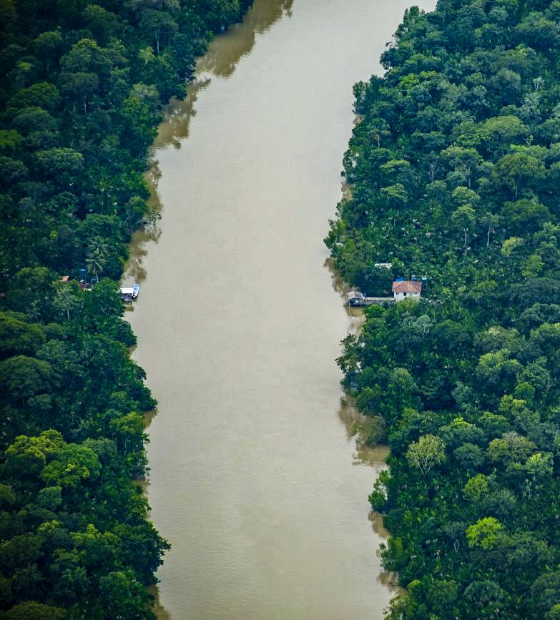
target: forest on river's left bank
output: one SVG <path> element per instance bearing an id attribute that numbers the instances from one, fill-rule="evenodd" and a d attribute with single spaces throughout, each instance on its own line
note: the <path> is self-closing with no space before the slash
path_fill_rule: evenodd
<path id="1" fill-rule="evenodd" d="M 0 331 L 0 619 L 153 619 L 147 586 L 155 582 L 155 572 L 168 545 L 148 519 L 148 505 L 138 481 L 146 472 L 144 413 L 157 405 L 144 382 L 145 372 L 130 359 L 129 349 L 137 342 L 128 323 L 123 320 L 124 308 L 116 288 L 128 255 L 128 244 L 134 231 L 157 217 L 145 204 L 150 192 L 144 177 L 164 104 L 173 96 L 182 97 L 194 71 L 195 57 L 203 54 L 211 38 L 242 17 L 252 0 L 0 0 Z"/>

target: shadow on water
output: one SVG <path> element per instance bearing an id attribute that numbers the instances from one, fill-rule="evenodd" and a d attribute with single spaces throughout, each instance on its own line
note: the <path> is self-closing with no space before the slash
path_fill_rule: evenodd
<path id="1" fill-rule="evenodd" d="M 154 597 L 153 611 L 156 616 L 157 620 L 171 620 L 171 615 L 167 611 L 162 605 L 160 601 L 159 592 L 157 586 L 152 586 L 148 588 L 149 594 Z"/>
<path id="2" fill-rule="evenodd" d="M 393 597 L 394 596 L 405 593 L 405 591 L 402 587 L 398 585 L 398 575 L 395 573 L 387 571 L 381 571 L 377 577 L 377 581 L 389 589 Z M 381 514 L 371 511 L 369 514 L 369 520 L 371 524 L 373 532 L 382 538 L 386 540 L 390 537 L 390 533 L 385 529 L 383 521 L 383 517 Z"/>
<path id="3" fill-rule="evenodd" d="M 148 251 L 148 245 L 152 243 L 157 244 L 161 236 L 162 232 L 158 224 L 162 208 L 162 205 L 157 191 L 157 187 L 161 174 L 157 160 L 153 160 L 150 168 L 145 177 L 147 183 L 150 190 L 150 196 L 147 202 L 148 208 L 148 212 L 152 214 L 149 223 L 134 233 L 130 246 L 130 252 L 123 281 L 129 282 L 131 284 L 135 282 L 141 284 L 146 280 L 147 274 L 143 263 Z M 133 305 L 130 305 L 127 310 L 133 311 Z"/>
<path id="4" fill-rule="evenodd" d="M 142 283 L 146 280 L 147 274 L 143 264 L 143 260 L 146 256 L 148 251 L 148 244 L 153 243 L 158 243 L 161 233 L 161 229 L 155 223 L 147 226 L 136 232 L 131 243 L 131 250 L 129 259 L 126 267 L 125 280 L 132 282 Z M 131 306 L 128 310 L 133 311 L 135 307 Z"/>
<path id="5" fill-rule="evenodd" d="M 357 429 L 369 424 L 370 420 L 360 413 L 350 402 L 343 397 L 338 415 L 345 428 L 347 439 L 356 441 L 356 451 L 353 456 L 353 465 L 370 467 L 374 470 L 376 479 L 381 471 L 387 468 L 386 462 L 390 452 L 389 446 L 380 444 L 374 447 L 369 446 L 360 441 Z M 335 269 L 333 259 L 328 257 L 323 264 L 330 274 L 333 289 L 340 297 L 345 308 L 347 316 L 347 334 L 358 335 L 365 321 L 365 317 L 362 308 L 351 308 L 346 302 L 348 293 L 351 289 Z M 405 591 L 398 584 L 398 576 L 394 573 L 387 571 L 381 571 L 377 577 L 377 581 L 389 589 L 393 596 L 401 594 Z M 379 513 L 370 510 L 368 517 L 374 533 L 386 541 L 390 535 L 384 525 L 383 516 Z"/>
<path id="6" fill-rule="evenodd" d="M 356 439 L 356 451 L 353 456 L 353 465 L 371 467 L 374 471 L 376 480 L 381 471 L 387 468 L 386 462 L 390 452 L 389 446 L 381 444 L 374 447 L 365 445 Z M 356 428 L 369 422 L 367 417 L 363 416 L 347 399 L 342 399 L 338 415 L 346 430 L 346 435 L 349 440 L 356 438 Z M 381 571 L 377 577 L 377 581 L 389 589 L 392 595 L 397 595 L 405 592 L 398 584 L 398 576 L 394 573 L 387 571 Z M 390 535 L 384 525 L 383 516 L 379 513 L 370 510 L 368 517 L 374 533 L 386 541 Z"/>
<path id="7" fill-rule="evenodd" d="M 280 0 L 273 3 L 256 1 L 244 20 L 242 24 L 237 25 L 218 39 L 208 52 L 200 61 L 198 67 L 202 73 L 208 72 L 219 77 L 228 78 L 232 75 L 239 60 L 251 52 L 256 40 L 256 35 L 264 33 L 283 16 L 291 17 L 291 12 L 294 0 Z"/>
<path id="8" fill-rule="evenodd" d="M 204 56 L 198 59 L 195 72 L 195 80 L 188 86 L 187 97 L 183 100 L 172 99 L 167 109 L 165 120 L 160 127 L 154 146 L 156 150 L 170 146 L 180 149 L 181 141 L 189 137 L 190 120 L 196 115 L 195 106 L 199 93 L 210 85 L 213 77 L 227 79 L 232 76 L 240 60 L 251 53 L 255 44 L 257 34 L 262 34 L 284 16 L 291 16 L 292 0 L 278 0 L 274 2 L 263 0 L 256 0 L 243 22 L 234 26 L 227 32 L 215 39 Z"/>
<path id="9" fill-rule="evenodd" d="M 147 276 L 144 266 L 144 259 L 147 254 L 149 244 L 158 243 L 161 236 L 161 230 L 157 224 L 163 208 L 157 189 L 161 175 L 156 157 L 158 150 L 170 147 L 180 149 L 182 141 L 188 139 L 191 119 L 196 116 L 196 105 L 199 93 L 210 85 L 213 77 L 226 80 L 232 76 L 239 61 L 253 50 L 257 35 L 265 32 L 283 17 L 291 17 L 293 0 L 256 0 L 242 22 L 216 38 L 211 44 L 205 55 L 197 60 L 194 80 L 187 88 L 187 94 L 184 100 L 172 99 L 166 108 L 164 119 L 158 130 L 158 135 L 152 148 L 152 165 L 145 177 L 151 192 L 148 204 L 155 217 L 152 223 L 136 232 L 130 244 L 130 256 L 127 264 L 124 281 L 143 283 Z"/>
<path id="10" fill-rule="evenodd" d="M 335 271 L 333 259 L 329 257 L 325 260 L 324 265 L 330 275 L 333 289 L 340 297 L 345 309 L 347 317 L 347 332 L 354 335 L 358 334 L 365 320 L 362 308 L 350 307 L 347 302 L 347 293 L 351 290 L 347 283 L 344 282 L 340 275 Z"/>
<path id="11" fill-rule="evenodd" d="M 196 105 L 199 93 L 210 85 L 213 78 L 227 79 L 232 76 L 239 61 L 253 50 L 258 34 L 264 33 L 283 17 L 290 17 L 293 0 L 256 0 L 241 24 L 234 25 L 228 32 L 215 38 L 204 57 L 198 59 L 195 72 L 195 79 L 187 88 L 187 94 L 184 100 L 173 99 L 166 108 L 164 118 L 158 130 L 158 135 L 152 149 L 152 165 L 145 178 L 152 193 L 147 203 L 154 216 L 150 224 L 136 232 L 130 244 L 130 254 L 123 280 L 143 283 L 147 277 L 144 261 L 150 244 L 158 243 L 162 233 L 157 223 L 163 209 L 163 205 L 158 194 L 158 184 L 161 174 L 156 156 L 158 150 L 170 147 L 179 149 L 183 140 L 188 139 L 191 119 L 196 116 Z M 158 585 L 148 588 L 154 599 L 153 611 L 159 620 L 170 620 L 171 616 L 161 604 Z M 149 417 L 148 425 L 156 413 L 154 410 Z"/>

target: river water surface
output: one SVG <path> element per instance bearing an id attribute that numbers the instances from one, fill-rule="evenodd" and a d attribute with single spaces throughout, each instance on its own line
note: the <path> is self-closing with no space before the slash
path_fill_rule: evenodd
<path id="1" fill-rule="evenodd" d="M 148 383 L 160 405 L 150 427 L 148 494 L 155 526 L 173 544 L 159 575 L 159 615 L 177 620 L 215 620 L 380 619 L 392 595 L 375 554 L 383 536 L 368 517 L 367 495 L 383 462 L 380 453 L 359 452 L 346 427 L 351 424 L 340 407 L 340 375 L 334 361 L 351 323 L 325 263 L 328 254 L 322 243 L 341 193 L 340 164 L 352 129 L 352 84 L 380 69 L 378 60 L 410 0 L 256 0 L 244 22 L 216 40 L 197 68 L 198 81 L 190 87 L 187 101 L 171 105 L 155 146 L 162 217 L 159 234 L 137 234 L 127 276 L 142 283 L 140 299 L 128 316 L 140 342 L 134 357 L 148 373 Z"/>

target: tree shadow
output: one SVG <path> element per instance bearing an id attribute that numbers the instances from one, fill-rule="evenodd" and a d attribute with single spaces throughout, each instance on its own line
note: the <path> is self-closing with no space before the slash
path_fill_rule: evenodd
<path id="1" fill-rule="evenodd" d="M 158 135 L 151 149 L 152 159 L 151 166 L 145 177 L 151 192 L 148 206 L 153 216 L 151 223 L 136 232 L 130 244 L 130 254 L 122 281 L 142 283 L 148 278 L 144 262 L 150 244 L 158 242 L 161 236 L 158 220 L 162 216 L 163 206 L 158 195 L 157 188 L 161 175 L 157 159 L 157 151 L 170 147 L 180 149 L 183 141 L 189 138 L 191 121 L 196 115 L 196 105 L 199 93 L 210 86 L 213 78 L 227 79 L 232 76 L 240 60 L 251 53 L 256 43 L 257 35 L 265 32 L 283 17 L 290 17 L 294 0 L 256 0 L 240 24 L 235 25 L 223 34 L 215 38 L 204 56 L 197 60 L 194 80 L 188 85 L 186 98 L 182 100 L 172 99 L 166 107 L 164 118 L 158 129 Z"/>
<path id="2" fill-rule="evenodd" d="M 170 147 L 180 149 L 183 141 L 189 138 L 191 121 L 196 115 L 196 105 L 199 93 L 210 86 L 212 79 L 229 79 L 233 74 L 240 60 L 250 54 L 256 43 L 257 35 L 266 31 L 282 18 L 291 15 L 293 0 L 255 0 L 253 5 L 246 15 L 242 23 L 235 25 L 227 32 L 215 38 L 205 55 L 198 59 L 193 82 L 187 86 L 187 94 L 184 100 L 171 99 L 165 110 L 164 119 L 158 130 L 158 135 L 151 149 L 151 166 L 145 176 L 151 195 L 147 203 L 152 216 L 149 223 L 135 233 L 130 244 L 130 254 L 125 271 L 124 280 L 142 283 L 148 278 L 145 261 L 150 245 L 159 242 L 162 232 L 157 223 L 163 212 L 163 205 L 158 194 L 158 183 L 161 177 L 157 156 L 158 150 Z M 171 616 L 162 604 L 159 587 L 155 584 L 148 589 L 154 599 L 153 610 L 158 620 L 170 620 Z M 139 482 L 147 496 L 149 484 L 149 478 Z M 158 411 L 147 413 L 146 420 L 148 426 Z"/>

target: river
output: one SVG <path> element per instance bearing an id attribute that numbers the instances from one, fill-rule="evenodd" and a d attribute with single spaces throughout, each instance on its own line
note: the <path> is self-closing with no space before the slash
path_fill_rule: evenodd
<path id="1" fill-rule="evenodd" d="M 340 341 L 355 325 L 326 265 L 327 252 L 322 243 L 341 193 L 341 162 L 354 122 L 352 84 L 381 70 L 378 61 L 410 0 L 257 0 L 243 23 L 217 38 L 197 68 L 198 81 L 190 86 L 187 101 L 171 104 L 154 149 L 154 175 L 163 215 L 158 230 L 135 235 L 127 278 L 141 282 L 140 298 L 128 317 L 140 341 L 134 357 L 148 373 L 148 383 L 160 405 L 150 427 L 148 492 L 154 524 L 173 545 L 159 573 L 159 615 L 177 620 L 219 620 L 380 619 L 392 595 L 376 555 L 383 533 L 370 517 L 367 496 L 383 463 L 383 451 L 359 451 L 348 430 L 353 422 L 341 406 L 340 375 L 334 361 L 340 352 Z"/>

